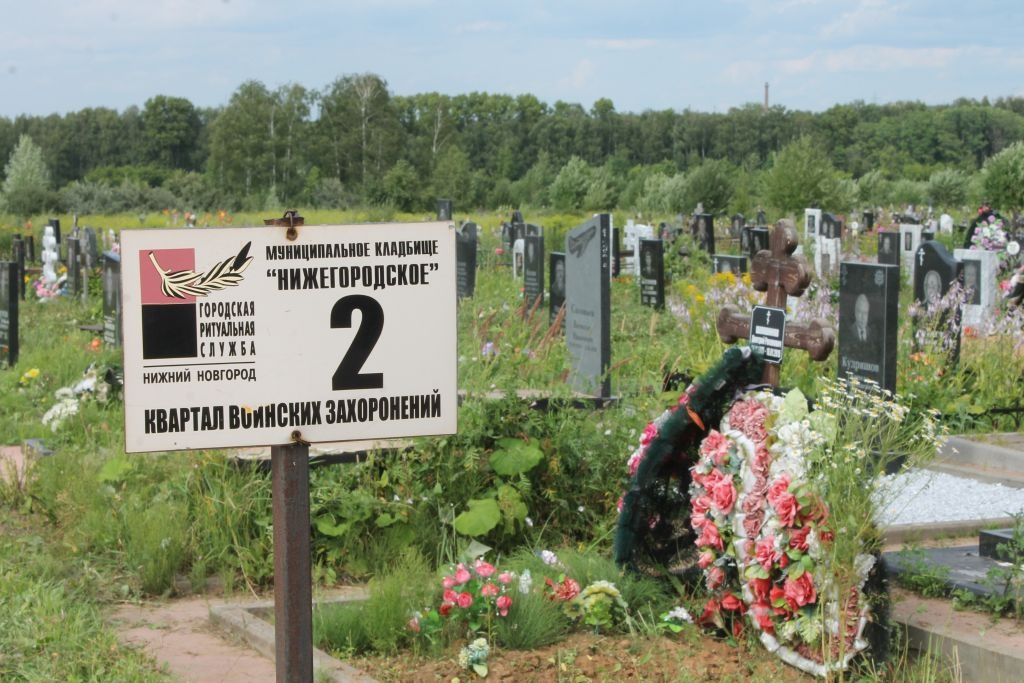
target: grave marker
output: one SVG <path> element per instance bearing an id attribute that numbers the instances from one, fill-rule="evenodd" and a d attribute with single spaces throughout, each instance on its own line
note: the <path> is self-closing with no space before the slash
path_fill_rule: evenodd
<path id="1" fill-rule="evenodd" d="M 452 220 L 453 214 L 453 203 L 451 199 L 439 198 L 437 201 L 437 221 L 448 221 Z"/>
<path id="2" fill-rule="evenodd" d="M 732 273 L 738 277 L 743 273 L 747 273 L 747 257 L 743 256 L 716 254 L 712 258 L 712 268 L 714 273 Z"/>
<path id="3" fill-rule="evenodd" d="M 625 235 L 624 240 L 625 253 L 627 260 L 627 270 L 632 273 L 635 278 L 639 278 L 641 274 L 641 266 L 639 256 L 639 244 L 641 240 L 648 239 L 654 239 L 654 227 L 644 224 L 635 224 L 631 218 L 628 220 L 624 231 Z"/>
<path id="4" fill-rule="evenodd" d="M 15 234 L 12 240 L 12 250 L 13 260 L 17 265 L 19 274 L 18 279 L 18 292 L 20 300 L 24 300 L 26 295 L 26 287 L 25 278 L 26 270 L 25 266 L 26 260 L 26 244 L 20 235 Z"/>
<path id="5" fill-rule="evenodd" d="M 67 291 L 69 295 L 76 296 L 82 293 L 81 260 L 81 252 L 80 239 L 76 237 L 67 237 L 65 240 L 67 247 L 67 266 L 68 270 L 67 287 Z"/>
<path id="6" fill-rule="evenodd" d="M 756 313 L 744 317 L 735 306 L 728 305 L 722 308 L 717 321 L 717 329 L 720 339 L 726 343 L 733 343 L 742 338 L 751 339 L 751 346 L 760 349 L 765 356 L 764 382 L 777 386 L 783 347 L 805 349 L 813 360 L 825 360 L 835 344 L 835 333 L 826 321 L 817 318 L 808 324 L 785 323 L 787 296 L 800 297 L 812 279 L 804 258 L 792 255 L 798 244 L 797 233 L 791 221 L 783 219 L 776 223 L 771 236 L 771 249 L 759 252 L 751 263 L 751 284 L 755 290 L 767 292 L 766 300 L 767 306 L 755 307 Z"/>
<path id="7" fill-rule="evenodd" d="M 24 236 L 26 247 L 26 258 L 29 263 L 36 263 L 36 253 L 34 236 L 32 233 Z"/>
<path id="8" fill-rule="evenodd" d="M 18 281 L 21 276 L 18 266 L 15 262 L 0 261 L 0 360 L 5 361 L 9 368 L 18 362 L 19 348 L 19 305 L 20 295 L 18 285 Z"/>
<path id="9" fill-rule="evenodd" d="M 473 222 L 465 222 L 456 232 L 456 281 L 457 297 L 462 298 L 470 298 L 474 296 L 477 259 L 478 225 Z"/>
<path id="10" fill-rule="evenodd" d="M 97 237 L 95 229 L 87 226 L 84 230 L 84 256 L 85 268 L 92 269 L 97 266 L 99 253 Z"/>
<path id="11" fill-rule="evenodd" d="M 884 265 L 900 265 L 900 251 L 899 234 L 894 232 L 877 232 L 878 245 L 877 262 Z"/>
<path id="12" fill-rule="evenodd" d="M 966 298 L 962 319 L 962 325 L 975 326 L 982 322 L 986 314 L 997 309 L 999 301 L 998 282 L 999 258 L 996 252 L 981 249 L 954 249 L 954 257 L 962 263 L 962 275 Z"/>
<path id="13" fill-rule="evenodd" d="M 543 299 L 545 284 L 545 275 L 544 240 L 543 235 L 528 234 L 525 238 L 524 275 L 524 315 L 528 316 L 535 308 L 539 307 Z"/>
<path id="14" fill-rule="evenodd" d="M 921 241 L 921 225 L 910 223 L 900 223 L 899 226 L 901 250 L 901 264 L 906 271 L 911 282 L 914 280 L 915 272 L 914 256 Z"/>
<path id="15" fill-rule="evenodd" d="M 117 252 L 107 251 L 103 255 L 103 342 L 106 348 L 119 348 L 122 342 L 121 274 L 121 265 L 120 256 Z"/>
<path id="16" fill-rule="evenodd" d="M 854 376 L 872 380 L 884 389 L 895 392 L 896 385 L 897 338 L 899 302 L 899 266 L 843 262 L 840 266 L 840 289 L 838 351 L 838 377 Z"/>
<path id="17" fill-rule="evenodd" d="M 47 224 L 47 226 L 52 228 L 52 230 L 58 249 L 58 253 L 59 253 L 61 242 L 62 244 L 61 233 L 60 220 L 56 218 L 50 218 Z"/>
<path id="18" fill-rule="evenodd" d="M 551 279 L 549 291 L 549 320 L 553 324 L 557 317 L 565 301 L 566 287 L 566 271 L 565 254 L 558 252 L 551 252 L 549 256 L 549 263 L 551 275 Z M 564 319 L 561 326 L 564 328 Z"/>
<path id="19" fill-rule="evenodd" d="M 730 237 L 734 239 L 739 238 L 745 225 L 745 216 L 741 213 L 737 213 L 732 216 L 730 224 Z"/>
<path id="20" fill-rule="evenodd" d="M 516 280 L 523 276 L 525 243 L 524 238 L 520 237 L 515 240 L 512 250 L 513 260 L 513 276 Z"/>
<path id="21" fill-rule="evenodd" d="M 865 231 L 870 231 L 874 228 L 875 214 L 872 210 L 866 210 L 862 212 L 863 223 L 865 227 Z"/>
<path id="22" fill-rule="evenodd" d="M 641 304 L 658 309 L 664 308 L 665 294 L 664 252 L 662 240 L 657 239 L 640 239 L 639 244 L 639 255 L 640 268 L 639 277 L 641 298 Z"/>
<path id="23" fill-rule="evenodd" d="M 705 213 L 698 213 L 695 217 L 695 223 L 696 237 L 699 247 L 712 256 L 715 252 L 715 241 L 713 215 Z"/>
<path id="24" fill-rule="evenodd" d="M 762 209 L 758 209 L 755 222 L 758 227 L 767 225 L 766 212 Z"/>
<path id="25" fill-rule="evenodd" d="M 750 239 L 749 244 L 749 255 L 751 259 L 759 252 L 770 249 L 770 239 L 771 231 L 767 228 L 753 228 L 749 230 Z"/>
<path id="26" fill-rule="evenodd" d="M 610 312 L 610 214 L 599 214 L 569 231 L 565 239 L 566 269 L 566 310 L 565 321 L 566 341 L 571 363 L 570 385 L 578 391 L 605 398 L 611 396 L 611 380 L 608 374 L 611 354 Z"/>
<path id="27" fill-rule="evenodd" d="M 933 240 L 921 243 L 915 254 L 914 296 L 916 300 L 930 305 L 946 294 L 951 286 L 958 280 L 960 273 L 960 265 L 948 251 L 942 243 Z"/>
<path id="28" fill-rule="evenodd" d="M 813 237 L 819 234 L 819 228 L 822 218 L 822 213 L 821 209 L 815 208 L 806 208 L 805 213 L 804 236 L 806 240 L 812 243 L 814 242 Z"/>
<path id="29" fill-rule="evenodd" d="M 819 276 L 823 278 L 830 277 L 832 269 L 840 260 L 842 247 L 841 243 L 842 223 L 833 214 L 816 210 L 817 214 L 808 216 L 808 221 L 817 223 L 818 231 L 813 240 L 815 247 L 814 251 L 815 269 Z"/>

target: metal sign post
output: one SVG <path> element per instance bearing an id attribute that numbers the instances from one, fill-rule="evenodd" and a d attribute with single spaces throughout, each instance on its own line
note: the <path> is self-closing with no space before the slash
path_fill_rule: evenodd
<path id="1" fill-rule="evenodd" d="M 312 607 L 308 444 L 299 442 L 288 445 L 271 447 L 273 524 L 275 628 L 275 662 L 277 683 L 310 683 L 313 679 L 312 638 Z"/>

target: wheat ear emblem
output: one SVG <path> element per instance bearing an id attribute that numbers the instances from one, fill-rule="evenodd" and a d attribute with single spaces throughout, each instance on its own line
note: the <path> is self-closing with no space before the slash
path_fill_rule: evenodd
<path id="1" fill-rule="evenodd" d="M 149 251 L 149 258 L 161 277 L 161 289 L 163 294 L 168 297 L 183 299 L 187 296 L 205 296 L 209 292 L 235 286 L 243 279 L 241 274 L 254 259 L 248 255 L 251 244 L 250 240 L 237 254 L 218 263 L 205 274 L 198 273 L 192 270 L 165 270 L 159 264 L 154 253 Z"/>

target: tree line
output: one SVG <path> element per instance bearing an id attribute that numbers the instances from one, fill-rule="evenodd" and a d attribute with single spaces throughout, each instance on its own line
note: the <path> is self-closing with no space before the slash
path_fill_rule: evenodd
<path id="1" fill-rule="evenodd" d="M 856 204 L 932 203 L 947 206 L 978 200 L 1000 201 L 998 185 L 984 170 L 1000 152 L 1008 154 L 1024 140 L 1024 98 L 969 100 L 931 106 L 916 102 L 838 104 L 820 113 L 749 104 L 721 113 L 670 110 L 621 112 L 605 97 L 588 108 L 561 100 L 549 105 L 532 95 L 423 93 L 404 97 L 391 93 L 385 80 L 376 74 L 345 75 L 318 91 L 294 83 L 271 89 L 255 79 L 241 84 L 223 107 L 200 108 L 185 98 L 159 95 L 123 111 L 92 107 L 63 115 L 0 117 L 0 159 L 7 159 L 1 192 L 8 214 L 55 209 L 85 213 L 172 208 L 199 210 L 261 210 L 292 206 L 339 208 L 381 203 L 403 210 L 431 210 L 437 197 L 453 198 L 456 207 L 551 206 L 563 209 L 689 211 L 700 201 L 710 211 L 752 210 L 759 205 L 785 211 L 813 204 L 846 211 Z M 32 193 L 18 195 L 27 158 L 39 158 L 46 172 L 33 171 Z M 1023 202 L 1012 196 L 1003 208 L 1017 210 Z M 1001 180 L 1011 195 L 1014 181 Z"/>

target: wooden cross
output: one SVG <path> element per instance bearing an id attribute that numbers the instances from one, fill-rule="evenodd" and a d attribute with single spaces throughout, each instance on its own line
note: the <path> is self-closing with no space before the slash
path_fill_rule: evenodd
<path id="1" fill-rule="evenodd" d="M 766 306 L 785 310 L 788 296 L 800 297 L 811 282 L 812 277 L 804 257 L 792 255 L 798 244 L 797 232 L 791 220 L 783 219 L 776 223 L 770 238 L 770 250 L 761 250 L 752 259 L 750 274 L 753 288 L 758 291 L 767 291 Z M 785 323 L 783 347 L 805 349 L 812 360 L 823 361 L 828 357 L 835 344 L 835 333 L 828 321 L 816 319 L 807 324 Z M 750 338 L 750 316 L 741 314 L 736 306 L 726 305 L 720 313 L 717 322 L 717 329 L 720 339 L 726 343 L 733 343 L 742 338 Z M 762 382 L 778 387 L 780 368 L 779 364 L 765 363 Z"/>

